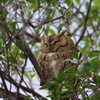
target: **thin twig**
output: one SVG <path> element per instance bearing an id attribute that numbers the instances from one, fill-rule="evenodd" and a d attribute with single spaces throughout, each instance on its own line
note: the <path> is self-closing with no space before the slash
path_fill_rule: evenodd
<path id="1" fill-rule="evenodd" d="M 76 44 L 76 46 L 77 46 L 83 37 L 85 33 L 86 29 L 87 21 L 88 19 L 91 6 L 92 0 L 90 0 L 89 6 L 88 9 L 86 16 L 84 20 L 84 26 L 80 37 Z"/>
<path id="2" fill-rule="evenodd" d="M 47 23 L 52 22 L 61 18 L 65 16 L 63 15 L 65 15 L 68 10 L 69 12 L 69 10 L 71 7 L 73 3 L 71 3 L 68 9 L 65 9 L 67 10 L 63 13 L 64 14 L 60 16 L 51 20 L 46 21 L 46 20 L 40 23 L 39 25 L 35 26 L 30 22 L 29 21 L 29 25 L 33 28 L 36 28 L 42 25 Z"/>
<path id="3" fill-rule="evenodd" d="M 0 75 L 3 83 L 5 90 L 7 96 L 8 92 L 8 91 L 6 83 L 4 79 L 3 74 L 0 68 Z"/>

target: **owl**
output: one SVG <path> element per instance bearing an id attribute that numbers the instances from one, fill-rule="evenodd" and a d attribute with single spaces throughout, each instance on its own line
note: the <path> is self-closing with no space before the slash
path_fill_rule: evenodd
<path id="1" fill-rule="evenodd" d="M 58 77 L 59 74 L 64 71 L 64 68 L 67 67 L 73 66 L 73 63 L 72 63 L 68 61 L 64 61 L 67 59 L 73 59 L 72 53 L 75 51 L 79 51 L 78 50 L 75 45 L 72 39 L 71 39 L 67 36 L 65 35 L 65 31 L 62 31 L 61 33 L 53 35 L 48 36 L 44 35 L 42 36 L 41 45 L 40 43 L 40 48 L 37 58 L 37 62 L 38 62 L 41 74 L 44 79 L 41 84 L 45 84 L 48 80 L 49 79 L 53 77 Z"/>

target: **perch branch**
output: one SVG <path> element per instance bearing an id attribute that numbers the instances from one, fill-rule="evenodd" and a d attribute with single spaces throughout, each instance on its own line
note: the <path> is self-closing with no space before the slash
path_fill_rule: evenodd
<path id="1" fill-rule="evenodd" d="M 34 68 L 35 68 L 37 73 L 39 76 L 41 80 L 41 83 L 44 83 L 45 81 L 44 77 L 42 77 L 42 74 L 40 72 L 39 66 L 37 62 L 35 57 L 31 51 L 28 45 L 25 41 L 25 40 L 22 39 L 21 36 L 19 36 L 19 35 L 15 38 L 22 41 L 23 42 L 23 46 L 20 45 L 15 42 L 16 45 L 24 52 L 25 52 L 26 56 L 29 57 L 29 58 L 31 62 L 34 66 Z"/>

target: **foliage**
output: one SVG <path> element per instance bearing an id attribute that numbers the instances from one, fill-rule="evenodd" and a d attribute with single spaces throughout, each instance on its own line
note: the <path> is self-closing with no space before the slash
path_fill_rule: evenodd
<path id="1" fill-rule="evenodd" d="M 65 68 L 64 72 L 59 75 L 59 77 L 55 78 L 53 78 L 50 80 L 44 85 L 43 85 L 41 89 L 43 89 L 48 88 L 52 94 L 53 95 L 48 95 L 48 97 L 52 97 L 55 100 L 61 100 L 67 97 L 74 96 L 74 98 L 75 100 L 79 100 L 81 98 L 83 100 L 99 100 L 100 96 L 99 93 L 100 95 L 100 68 L 99 70 L 100 64 L 100 51 L 93 51 L 89 53 L 88 54 L 89 58 L 80 63 L 78 67 L 78 70 L 75 70 L 74 65 L 73 67 L 69 67 Z M 63 94 L 67 93 L 66 94 L 66 95 Z"/>
<path id="2" fill-rule="evenodd" d="M 77 47 L 80 51 L 82 55 L 80 60 L 79 58 L 78 60 L 78 53 L 74 51 L 73 56 L 76 58 L 75 61 L 78 61 L 78 65 L 80 63 L 78 70 L 74 70 L 74 67 L 72 67 L 66 68 L 64 72 L 60 74 L 58 78 L 53 78 L 51 82 L 43 86 L 43 88 L 48 88 L 55 95 L 50 95 L 48 96 L 56 99 L 61 98 L 59 99 L 66 97 L 63 95 L 66 91 L 71 93 L 70 94 L 66 96 L 71 96 L 74 94 L 76 95 L 76 99 L 81 98 L 87 100 L 99 100 L 100 82 L 99 76 L 100 50 L 100 24 L 99 26 L 100 20 L 100 1 L 98 0 L 0 0 L 0 80 L 1 78 L 0 85 L 1 83 L 0 90 L 0 97 L 4 99 L 7 97 L 11 100 L 15 100 L 15 98 L 14 94 L 16 94 L 16 100 L 17 100 L 21 97 L 28 100 L 32 97 L 35 99 L 39 98 L 45 100 L 46 98 L 39 94 L 34 91 L 32 81 L 37 72 L 41 79 L 42 79 L 34 54 L 36 56 L 39 50 L 39 44 L 41 40 L 41 35 L 44 33 L 48 35 L 54 34 L 58 34 L 61 31 L 66 29 L 67 30 L 66 35 L 67 35 L 73 39 Z M 11 90 L 16 87 L 16 91 L 15 93 Z M 24 92 L 24 95 L 20 93 L 19 94 L 20 90 Z M 72 82 L 73 79 L 75 79 L 75 82 Z M 32 65 L 28 62 L 31 61 Z M 74 63 L 74 59 L 73 61 L 69 60 Z M 9 92 L 10 96 L 7 95 Z M 66 72 L 70 72 L 71 73 L 66 73 Z M 1 95 L 4 94 L 6 95 Z"/>

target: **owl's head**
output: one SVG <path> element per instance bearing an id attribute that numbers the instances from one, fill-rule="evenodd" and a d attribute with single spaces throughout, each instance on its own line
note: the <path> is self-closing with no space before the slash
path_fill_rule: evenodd
<path id="1" fill-rule="evenodd" d="M 70 41 L 71 40 L 71 41 L 73 45 L 73 40 L 72 42 L 71 38 L 69 41 L 69 36 L 68 38 L 65 34 L 65 31 L 62 32 L 58 34 L 47 36 L 44 34 L 42 37 L 40 49 L 40 51 L 47 53 L 53 52 L 57 52 L 59 49 L 60 48 L 65 47 L 63 46 L 68 46 Z"/>

